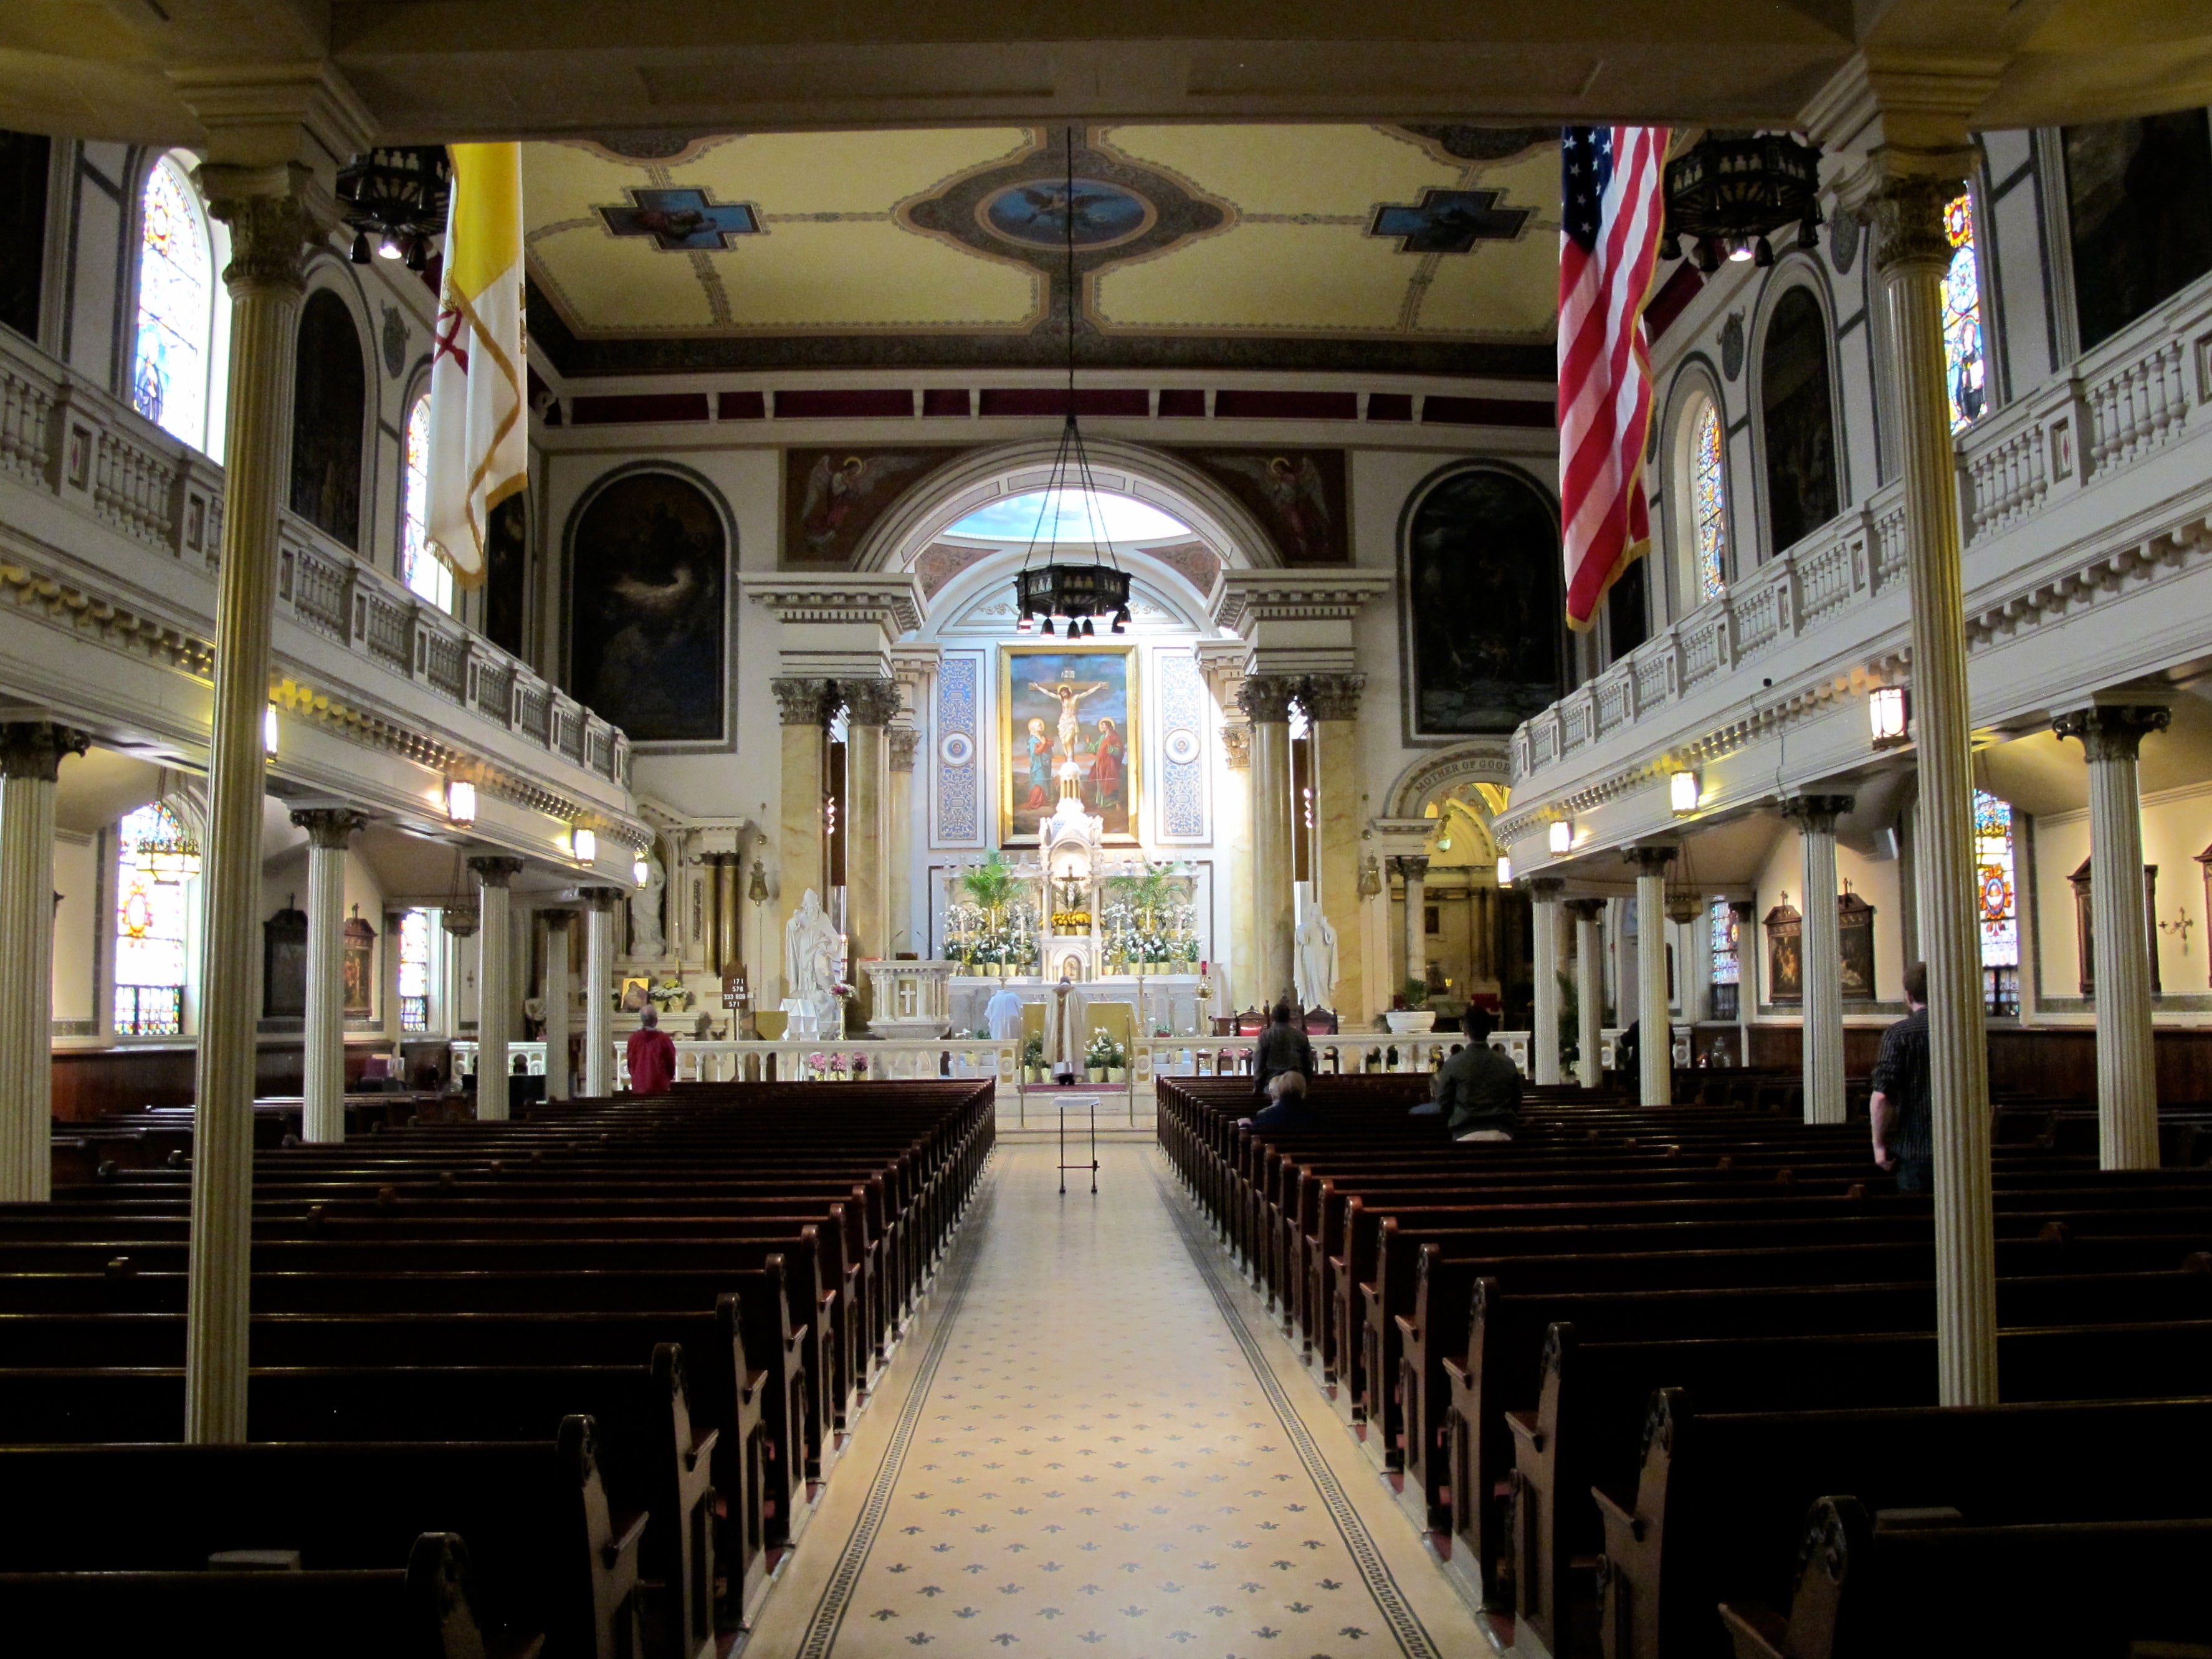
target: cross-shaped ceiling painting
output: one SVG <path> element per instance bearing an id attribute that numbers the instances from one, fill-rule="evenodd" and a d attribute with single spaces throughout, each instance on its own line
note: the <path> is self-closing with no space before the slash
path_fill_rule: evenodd
<path id="1" fill-rule="evenodd" d="M 1556 296 L 1559 161 L 1555 132 L 1456 126 L 1219 125 L 1076 128 L 1032 128 L 1008 127 L 528 143 L 523 148 L 533 336 L 570 374 L 867 365 L 1048 367 L 1065 358 L 1068 222 L 1073 217 L 1079 361 L 1088 366 L 1331 368 L 1549 376 Z"/>

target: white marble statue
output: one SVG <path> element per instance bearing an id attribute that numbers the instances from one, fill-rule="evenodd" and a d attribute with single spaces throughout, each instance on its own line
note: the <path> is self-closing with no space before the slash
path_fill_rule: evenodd
<path id="1" fill-rule="evenodd" d="M 656 845 L 649 847 L 647 853 L 647 878 L 645 885 L 629 896 L 628 902 L 630 927 L 630 957 L 641 960 L 656 960 L 665 955 L 666 946 L 663 919 L 663 902 L 666 883 L 665 872 Z"/>
<path id="2" fill-rule="evenodd" d="M 807 889 L 800 905 L 787 923 L 784 965 L 787 1006 L 794 1001 L 805 1004 L 817 1019 L 828 1019 L 835 1011 L 836 999 L 832 988 L 838 982 L 842 946 L 839 934 L 814 889 Z"/>
<path id="3" fill-rule="evenodd" d="M 1296 933 L 1296 989 L 1303 1009 L 1333 1007 L 1333 991 L 1338 978 L 1338 938 L 1335 931 L 1319 905 L 1310 906 L 1305 921 Z"/>

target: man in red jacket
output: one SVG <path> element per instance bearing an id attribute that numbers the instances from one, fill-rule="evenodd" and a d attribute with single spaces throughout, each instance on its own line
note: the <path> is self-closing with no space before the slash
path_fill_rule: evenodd
<path id="1" fill-rule="evenodd" d="M 658 1028 L 658 1012 L 648 1007 L 641 1016 L 641 1028 L 628 1039 L 627 1055 L 631 1091 L 639 1096 L 665 1095 L 675 1077 L 676 1054 L 672 1040 Z"/>

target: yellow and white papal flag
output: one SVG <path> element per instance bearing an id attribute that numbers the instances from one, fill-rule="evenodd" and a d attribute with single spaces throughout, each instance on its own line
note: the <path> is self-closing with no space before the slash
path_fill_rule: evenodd
<path id="1" fill-rule="evenodd" d="M 495 507 L 526 486 L 527 444 L 522 207 L 519 143 L 459 143 L 449 147 L 453 170 L 441 295 L 430 383 L 428 491 L 425 539 L 464 586 L 476 586 L 484 579 L 488 519 Z"/>

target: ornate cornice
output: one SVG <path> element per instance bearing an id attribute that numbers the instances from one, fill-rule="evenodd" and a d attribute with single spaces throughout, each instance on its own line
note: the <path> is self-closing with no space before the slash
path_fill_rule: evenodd
<path id="1" fill-rule="evenodd" d="M 876 623 L 892 637 L 920 627 L 923 614 L 920 580 L 910 574 L 843 573 L 817 575 L 786 573 L 760 573 L 741 575 L 740 581 L 748 599 L 788 623 Z"/>
<path id="2" fill-rule="evenodd" d="M 1242 634 L 1261 622 L 1352 620 L 1368 602 L 1389 591 L 1391 579 L 1379 573 L 1356 570 L 1257 569 L 1223 571 L 1209 598 L 1209 610 L 1215 624 Z"/>

